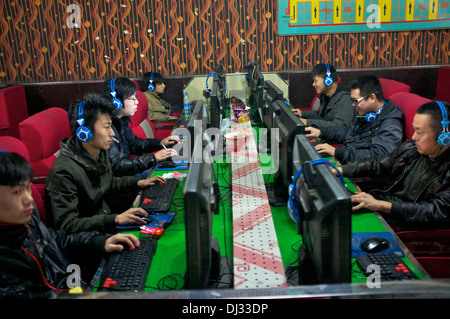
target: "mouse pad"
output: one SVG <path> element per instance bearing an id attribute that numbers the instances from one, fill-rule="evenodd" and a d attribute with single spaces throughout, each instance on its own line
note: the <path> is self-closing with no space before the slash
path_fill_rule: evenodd
<path id="1" fill-rule="evenodd" d="M 352 248 L 352 257 L 355 258 L 359 255 L 368 254 L 360 247 L 361 243 L 370 238 L 377 237 L 383 238 L 389 241 L 390 245 L 390 248 L 377 252 L 380 253 L 394 253 L 401 257 L 405 255 L 403 251 L 395 239 L 392 233 L 388 232 L 365 232 L 361 233 L 352 233 L 351 250 Z"/>
<path id="2" fill-rule="evenodd" d="M 184 162 L 186 161 L 180 161 L 177 166 L 173 167 L 165 168 L 160 167 L 160 163 L 159 162 L 155 168 L 155 171 L 165 171 L 182 170 L 187 170 L 188 168 L 188 163 Z"/>
<path id="3" fill-rule="evenodd" d="M 173 220 L 176 215 L 176 212 L 167 212 L 169 213 L 161 214 L 154 214 L 148 215 L 153 218 L 153 221 L 145 225 L 143 225 L 147 227 L 162 228 L 167 228 Z M 122 230 L 129 230 L 138 229 L 142 226 L 140 225 L 117 225 L 116 228 Z"/>

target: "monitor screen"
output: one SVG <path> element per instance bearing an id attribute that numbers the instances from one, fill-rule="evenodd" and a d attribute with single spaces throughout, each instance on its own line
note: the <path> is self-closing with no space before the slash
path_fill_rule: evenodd
<path id="1" fill-rule="evenodd" d="M 184 205 L 187 267 L 185 279 L 185 289 L 199 289 L 210 288 L 216 284 L 223 275 L 224 268 L 217 240 L 213 235 L 213 214 L 218 212 L 218 186 L 214 187 L 217 180 L 211 158 L 204 158 L 209 156 L 207 152 L 203 152 L 203 143 L 202 139 L 195 139 L 194 149 L 184 187 Z M 231 273 L 227 269 L 226 273 Z"/>
<path id="2" fill-rule="evenodd" d="M 275 105 L 277 110 L 274 114 L 280 113 L 274 117 L 274 122 L 273 127 L 278 128 L 279 140 L 279 156 L 278 171 L 275 177 L 275 182 L 276 186 L 280 191 L 282 190 L 287 193 L 287 186 L 291 183 L 294 172 L 293 171 L 293 144 L 295 136 L 299 134 L 304 134 L 304 130 L 305 126 L 298 116 L 293 113 L 281 100 L 277 100 L 273 103 L 272 110 Z"/>
<path id="3" fill-rule="evenodd" d="M 211 91 L 210 101 L 209 124 L 210 127 L 220 128 L 221 118 L 221 113 L 223 109 L 224 105 L 224 96 L 221 83 L 224 84 L 220 80 L 218 75 L 214 74 L 214 79 Z"/>
<path id="4" fill-rule="evenodd" d="M 350 198 L 342 181 L 333 174 L 329 165 L 320 162 L 326 161 L 315 150 L 307 138 L 303 135 L 297 135 L 294 140 L 293 147 L 293 159 L 295 170 L 294 175 L 301 167 L 303 171 L 296 180 L 296 192 L 295 197 L 300 218 L 299 231 L 303 239 L 304 248 L 306 248 L 307 256 L 299 271 L 299 277 L 304 278 L 303 284 L 332 283 L 349 283 L 351 279 L 351 217 L 352 207 Z M 314 160 L 321 163 L 313 166 Z"/>

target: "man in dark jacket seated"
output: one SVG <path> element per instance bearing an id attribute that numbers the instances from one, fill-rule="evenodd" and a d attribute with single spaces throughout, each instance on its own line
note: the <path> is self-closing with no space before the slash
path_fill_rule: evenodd
<path id="1" fill-rule="evenodd" d="M 30 185 L 33 177 L 33 171 L 26 159 L 16 153 L 0 152 L 0 297 L 29 298 L 49 298 L 58 293 L 67 291 L 77 283 L 73 272 L 67 270 L 70 264 L 84 264 L 88 261 L 94 264 L 100 262 L 100 258 L 107 253 L 124 250 L 121 242 L 133 249 L 139 246 L 139 240 L 131 234 L 104 235 L 98 232 L 83 232 L 69 235 L 61 230 L 57 232 L 47 227 L 41 222 L 32 198 Z M 80 284 L 85 289 L 84 279 L 91 280 L 84 276 L 84 268 L 80 266 Z"/>
<path id="2" fill-rule="evenodd" d="M 450 216 L 450 135 L 448 127 L 449 104 L 440 102 L 430 102 L 424 104 L 417 109 L 413 122 L 414 134 L 411 140 L 403 142 L 395 151 L 390 154 L 381 155 L 374 159 L 369 159 L 362 161 L 349 163 L 339 168 L 345 176 L 352 177 L 366 176 L 384 179 L 386 186 L 382 189 L 372 189 L 369 193 L 361 192 L 353 195 L 351 199 L 353 203 L 358 204 L 352 209 L 356 210 L 365 207 L 373 211 L 384 213 L 387 220 L 393 222 L 412 225 L 417 223 L 431 225 L 438 227 L 448 227 Z"/>
<path id="3" fill-rule="evenodd" d="M 176 156 L 177 152 L 173 149 L 167 147 L 180 142 L 179 136 L 169 136 L 163 139 L 142 139 L 135 136 L 129 126 L 131 121 L 130 117 L 137 111 L 138 103 L 136 96 L 137 89 L 135 84 L 130 79 L 123 77 L 105 81 L 103 89 L 103 95 L 115 103 L 117 110 L 116 116 L 112 116 L 113 122 L 113 127 L 116 141 L 111 142 L 110 155 L 113 165 L 113 174 L 116 176 L 135 176 L 139 178 L 147 178 L 149 170 L 159 162 L 168 159 L 172 156 Z M 129 155 L 138 155 L 133 157 Z"/>
<path id="4" fill-rule="evenodd" d="M 358 115 L 352 121 L 349 127 L 326 127 L 322 129 L 311 127 L 304 128 L 310 133 L 305 136 L 319 136 L 326 141 L 334 141 L 343 144 L 338 147 L 325 143 L 317 145 L 314 148 L 320 153 L 325 153 L 335 157 L 342 164 L 353 161 L 374 158 L 379 155 L 393 152 L 399 146 L 403 140 L 404 134 L 404 115 L 402 109 L 394 104 L 392 100 L 384 98 L 380 81 L 374 76 L 363 76 L 350 82 L 349 86 L 351 90 L 351 98 Z"/>
<path id="5" fill-rule="evenodd" d="M 311 77 L 313 81 L 313 86 L 318 94 L 320 94 L 320 105 L 319 110 L 303 111 L 297 108 L 292 110 L 295 114 L 299 116 L 304 124 L 310 126 L 314 126 L 322 130 L 329 127 L 339 128 L 344 127 L 348 127 L 355 114 L 350 97 L 350 91 L 348 87 L 338 83 L 338 76 L 335 68 L 327 63 L 316 65 L 311 72 Z"/>
<path id="6" fill-rule="evenodd" d="M 142 217 L 147 217 L 147 212 L 141 208 L 131 208 L 121 212 L 112 211 L 106 200 L 107 195 L 116 196 L 122 194 L 135 194 L 138 188 L 144 188 L 159 182 L 165 182 L 165 179 L 160 176 L 142 179 L 131 176 L 117 177 L 113 175 L 111 161 L 109 155 L 109 149 L 115 134 L 112 128 L 112 118 L 115 112 L 113 104 L 101 94 L 89 93 L 81 100 L 76 100 L 70 105 L 68 113 L 72 134 L 70 138 L 61 142 L 60 154 L 50 170 L 46 182 L 46 204 L 49 208 L 50 222 L 53 222 L 56 228 L 65 230 L 70 233 L 95 230 L 105 233 L 115 231 L 116 225 L 143 225 L 147 223 Z"/>

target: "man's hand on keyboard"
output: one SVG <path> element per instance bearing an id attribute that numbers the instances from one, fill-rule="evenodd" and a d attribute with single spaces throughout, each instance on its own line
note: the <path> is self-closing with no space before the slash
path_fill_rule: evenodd
<path id="1" fill-rule="evenodd" d="M 147 217 L 148 213 L 143 209 L 139 207 L 137 208 L 131 208 L 124 212 L 120 214 L 116 215 L 115 220 L 116 225 L 143 225 L 147 224 L 147 221 L 146 221 L 140 217 Z"/>
<path id="2" fill-rule="evenodd" d="M 128 234 L 120 233 L 112 236 L 108 238 L 105 242 L 105 252 L 109 253 L 117 251 L 121 251 L 124 250 L 124 246 L 128 247 L 132 250 L 140 246 L 140 243 L 138 238 L 132 234 Z"/>
<path id="3" fill-rule="evenodd" d="M 155 176 L 150 178 L 139 180 L 138 183 L 138 187 L 143 188 L 144 188 L 157 184 L 166 183 L 166 179 L 161 176 Z"/>

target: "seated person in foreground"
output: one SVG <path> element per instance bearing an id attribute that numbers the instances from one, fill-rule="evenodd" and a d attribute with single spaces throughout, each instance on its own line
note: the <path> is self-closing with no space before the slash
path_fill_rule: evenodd
<path id="1" fill-rule="evenodd" d="M 311 78 L 314 80 L 312 85 L 320 96 L 320 105 L 319 110 L 303 111 L 299 109 L 291 109 L 295 114 L 299 116 L 305 125 L 317 127 L 321 130 L 330 127 L 338 128 L 343 127 L 348 127 L 355 114 L 350 95 L 350 90 L 345 86 L 338 82 L 338 76 L 335 68 L 328 64 L 319 64 L 315 66 L 311 72 Z"/>
<path id="2" fill-rule="evenodd" d="M 137 90 L 135 84 L 126 77 L 119 78 L 105 81 L 103 89 L 103 95 L 112 101 L 117 100 L 116 109 L 117 107 L 116 115 L 112 117 L 113 128 L 115 135 L 115 140 L 111 143 L 110 154 L 114 176 L 134 176 L 141 179 L 145 179 L 148 176 L 149 170 L 159 162 L 167 159 L 178 154 L 174 149 L 166 149 L 165 147 L 181 141 L 178 136 L 169 136 L 161 140 L 152 138 L 146 139 L 142 139 L 135 136 L 130 128 L 131 118 L 137 110 L 138 102 L 136 95 Z M 130 155 L 137 155 L 132 158 Z"/>
<path id="3" fill-rule="evenodd" d="M 135 193 L 138 188 L 144 188 L 166 180 L 159 176 L 140 180 L 132 176 L 118 177 L 113 176 L 112 164 L 109 155 L 109 149 L 114 136 L 111 119 L 116 110 L 112 103 L 106 98 L 99 94 L 89 93 L 81 100 L 77 100 L 72 103 L 68 112 L 72 133 L 70 138 L 61 142 L 60 155 L 53 165 L 46 180 L 46 203 L 54 224 L 58 229 L 62 229 L 69 233 L 96 230 L 103 233 L 115 231 L 115 226 L 132 224 L 143 225 L 147 223 L 141 216 L 146 217 L 148 213 L 141 208 L 132 208 L 117 214 L 112 212 L 105 200 L 106 195 L 116 195 L 126 193 Z"/>
<path id="4" fill-rule="evenodd" d="M 19 298 L 50 298 L 59 292 L 69 291 L 68 284 L 73 285 L 73 278 L 69 278 L 73 273 L 66 270 L 70 264 L 79 264 L 90 262 L 98 266 L 101 257 L 108 253 L 124 250 L 120 243 L 126 244 L 133 248 L 139 247 L 139 240 L 131 234 L 104 235 L 98 232 L 82 232 L 74 234 L 68 234 L 61 230 L 56 232 L 52 229 L 45 226 L 39 218 L 39 214 L 34 204 L 30 186 L 33 175 L 32 168 L 25 158 L 15 153 L 1 152 L 0 159 L 0 297 Z M 80 266 L 80 284 L 84 287 L 83 276 L 85 268 Z M 90 280 L 89 276 L 85 279 Z"/>
<path id="5" fill-rule="evenodd" d="M 178 118 L 170 115 L 172 107 L 170 103 L 161 98 L 161 96 L 165 90 L 165 86 L 162 75 L 156 72 L 146 72 L 143 77 L 143 82 L 146 89 L 143 91 L 147 99 L 148 103 L 148 118 L 153 121 L 163 121 L 174 120 Z"/>
<path id="6" fill-rule="evenodd" d="M 401 144 L 404 134 L 404 115 L 402 109 L 394 104 L 392 100 L 384 98 L 380 82 L 375 76 L 363 76 L 350 82 L 351 96 L 353 104 L 358 114 L 352 121 L 349 127 L 327 127 L 322 130 L 312 127 L 306 127 L 305 130 L 310 132 L 305 136 L 319 136 L 324 140 L 331 140 L 343 144 L 337 148 L 327 143 L 316 145 L 315 148 L 319 153 L 326 153 L 334 157 L 342 164 L 353 161 L 358 161 L 377 157 L 378 155 L 391 153 Z"/>
<path id="7" fill-rule="evenodd" d="M 362 192 L 352 196 L 352 202 L 357 203 L 356 210 L 363 207 L 386 214 L 386 219 L 402 223 L 425 222 L 430 225 L 435 224 L 439 226 L 448 225 L 450 217 L 450 135 L 447 128 L 443 129 L 442 121 L 445 113 L 449 113 L 449 104 L 440 102 L 444 108 L 444 113 L 437 102 L 430 102 L 424 104 L 417 109 L 413 122 L 414 132 L 412 139 L 404 142 L 391 154 L 381 155 L 374 159 L 369 159 L 362 161 L 349 163 L 339 168 L 344 175 L 350 177 L 360 177 L 365 176 L 382 178 L 386 184 L 383 190 L 373 189 L 368 193 Z M 448 127 L 448 116 L 446 124 Z M 447 138 L 443 138 L 446 134 Z"/>

